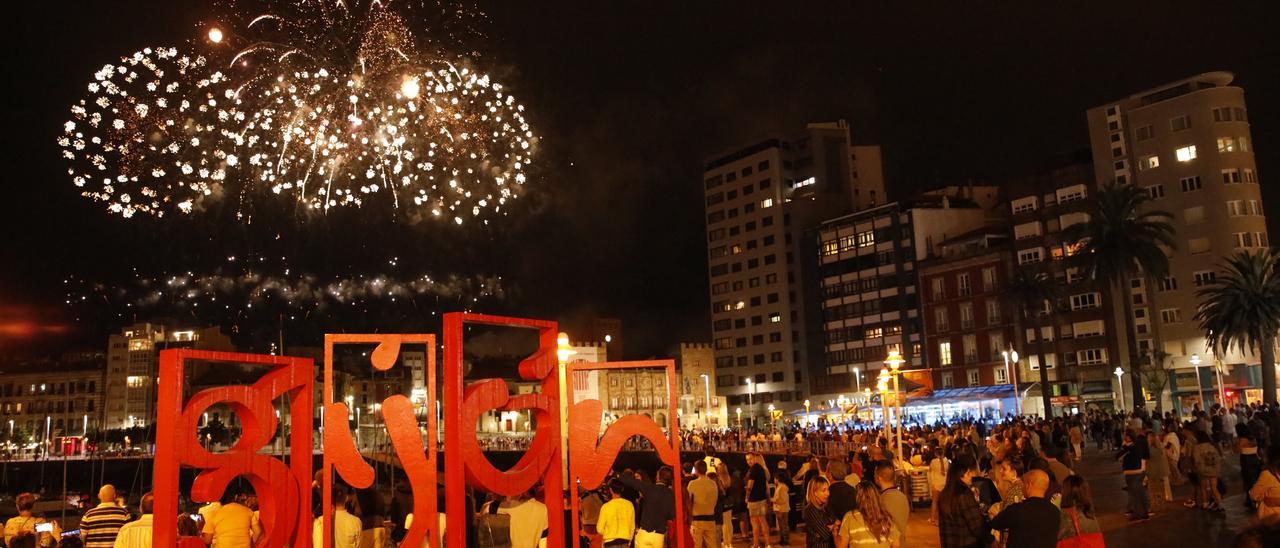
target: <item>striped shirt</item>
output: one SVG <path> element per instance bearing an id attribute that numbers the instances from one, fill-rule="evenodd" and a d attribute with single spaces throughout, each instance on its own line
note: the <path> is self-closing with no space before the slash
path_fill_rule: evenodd
<path id="1" fill-rule="evenodd" d="M 80 521 L 81 538 L 86 548 L 113 548 L 119 529 L 130 519 L 129 512 L 113 503 L 103 503 L 84 514 Z"/>
<path id="2" fill-rule="evenodd" d="M 121 528 L 117 536 L 114 544 L 114 548 L 152 548 L 152 534 L 153 514 L 144 514 L 136 521 L 128 523 Z"/>

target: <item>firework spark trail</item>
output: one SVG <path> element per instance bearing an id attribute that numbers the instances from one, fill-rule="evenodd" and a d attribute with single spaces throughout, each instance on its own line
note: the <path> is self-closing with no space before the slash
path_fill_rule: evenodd
<path id="1" fill-rule="evenodd" d="M 381 2 L 342 3 L 267 1 L 270 13 L 256 14 L 245 24 L 233 1 L 225 22 L 210 27 L 208 39 L 196 45 L 203 55 L 183 55 L 175 48 L 147 49 L 103 67 L 73 112 L 59 140 L 72 179 L 86 197 L 105 203 L 109 211 L 127 217 L 140 213 L 160 216 L 174 209 L 187 214 L 222 196 L 238 194 L 241 204 L 275 195 L 290 197 L 307 210 L 322 212 L 337 206 L 361 206 L 372 195 L 390 193 L 393 208 L 409 205 L 457 224 L 495 214 L 520 194 L 537 142 L 520 103 L 488 75 L 477 72 L 463 56 L 442 54 L 447 49 L 428 35 L 421 44 L 402 17 Z M 314 175 L 325 182 L 308 194 L 308 183 Z"/>

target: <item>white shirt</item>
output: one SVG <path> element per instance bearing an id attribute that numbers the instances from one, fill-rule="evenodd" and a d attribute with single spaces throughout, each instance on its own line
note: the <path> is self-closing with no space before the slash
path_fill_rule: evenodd
<path id="1" fill-rule="evenodd" d="M 512 545 L 512 548 L 536 548 L 539 544 L 542 534 L 548 527 L 547 507 L 535 499 L 530 499 L 517 504 L 509 500 L 504 501 L 499 507 L 498 513 L 509 515 L 511 519 L 509 532 Z"/>
<path id="2" fill-rule="evenodd" d="M 116 537 L 114 548 L 152 548 L 152 532 L 153 514 L 144 514 L 138 520 L 127 523 L 120 529 Z"/>
<path id="3" fill-rule="evenodd" d="M 362 531 L 362 525 L 360 519 L 350 514 L 344 508 L 340 508 L 335 512 L 333 525 L 334 533 L 334 548 L 358 548 Z M 318 517 L 313 522 L 313 547 L 323 546 L 323 517 Z"/>
<path id="4" fill-rule="evenodd" d="M 442 512 L 438 512 L 438 540 L 435 546 L 444 546 L 444 539 L 447 531 L 446 528 L 446 515 Z M 409 529 L 412 525 L 414 518 L 414 514 L 409 512 L 406 516 L 404 525 L 405 529 Z M 425 548 L 429 547 L 428 539 L 424 536 L 421 546 Z"/>

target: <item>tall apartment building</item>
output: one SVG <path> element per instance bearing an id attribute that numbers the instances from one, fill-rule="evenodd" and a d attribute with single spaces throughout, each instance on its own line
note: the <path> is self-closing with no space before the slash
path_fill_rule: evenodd
<path id="1" fill-rule="evenodd" d="M 866 388 L 875 389 L 875 378 L 889 352 L 896 349 L 907 361 L 903 365 L 908 381 L 932 387 L 931 374 L 922 370 L 928 350 L 922 347 L 917 262 L 936 256 L 940 242 L 988 224 L 988 212 L 998 204 L 997 187 L 951 187 L 923 194 L 912 200 L 887 204 L 829 220 L 817 227 L 822 327 L 825 362 L 811 362 L 811 399 L 836 400 L 841 395 L 851 396 Z"/>
<path id="2" fill-rule="evenodd" d="M 748 417 L 762 417 L 770 402 L 783 409 L 799 408 L 804 398 L 803 371 L 822 361 L 821 330 L 814 320 L 816 312 L 814 274 L 806 271 L 805 264 L 812 264 L 812 241 L 805 234 L 822 220 L 875 205 L 885 198 L 878 146 L 853 146 L 845 121 L 809 125 L 801 135 L 773 137 L 707 160 L 704 171 L 705 204 L 716 388 L 728 398 L 728 405 L 746 407 Z"/>
<path id="3" fill-rule="evenodd" d="M 139 323 L 110 336 L 107 349 L 106 400 L 102 427 L 110 429 L 150 425 L 154 418 L 156 394 L 155 380 L 158 374 L 159 351 L 172 348 L 191 348 L 203 350 L 228 351 L 234 350 L 230 340 L 215 327 L 196 329 L 184 329 L 149 323 Z"/>
<path id="4" fill-rule="evenodd" d="M 1108 292 L 1096 281 L 1083 275 L 1078 267 L 1069 266 L 1071 249 L 1062 239 L 1062 231 L 1073 225 L 1087 221 L 1086 200 L 1097 188 L 1094 166 L 1084 157 L 1071 157 L 1053 167 L 1036 174 L 1011 181 L 1006 187 L 1012 229 L 1015 261 L 1018 269 L 1040 263 L 1063 288 L 1062 302 L 1055 303 L 1053 309 L 1040 314 L 1045 360 L 1049 371 L 1051 398 L 1057 415 L 1094 408 L 1114 409 L 1115 381 L 1112 371 L 1119 362 L 1119 340 L 1123 339 L 1123 329 L 1116 327 Z M 1020 355 L 1018 381 L 1038 382 L 1040 365 L 1035 328 L 1026 320 L 1015 347 Z M 1150 326 L 1145 316 L 1134 320 L 1137 333 L 1149 336 Z M 1039 408 L 1039 399 L 1030 398 L 1026 409 L 1030 412 Z"/>
<path id="5" fill-rule="evenodd" d="M 1154 197 L 1151 207 L 1173 213 L 1179 247 L 1170 252 L 1170 275 L 1148 289 L 1140 279 L 1133 280 L 1130 298 L 1136 300 L 1135 320 L 1147 319 L 1153 327 L 1148 335 L 1139 337 L 1138 347 L 1163 350 L 1175 371 L 1171 389 L 1172 402 L 1186 408 L 1193 402 L 1216 400 L 1215 378 L 1210 368 L 1196 375 L 1189 358 L 1198 353 L 1208 365 L 1221 360 L 1227 387 L 1260 398 L 1261 375 L 1258 355 L 1234 353 L 1215 357 L 1205 346 L 1205 338 L 1194 319 L 1199 303 L 1195 293 L 1203 283 L 1214 278 L 1223 259 L 1237 251 L 1262 249 L 1269 246 L 1243 89 L 1230 85 L 1235 75 L 1228 72 L 1210 72 L 1179 80 L 1089 109 L 1087 115 L 1097 181 L 1114 180 L 1143 187 Z M 1121 338 L 1122 351 L 1127 352 L 1127 341 Z"/>

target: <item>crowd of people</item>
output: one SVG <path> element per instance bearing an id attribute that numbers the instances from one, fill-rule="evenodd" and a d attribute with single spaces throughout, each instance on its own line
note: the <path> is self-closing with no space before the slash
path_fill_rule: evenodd
<path id="1" fill-rule="evenodd" d="M 900 448 L 883 430 L 859 423 L 796 425 L 767 431 L 742 430 L 687 432 L 680 468 L 621 469 L 610 474 L 599 489 L 577 491 L 582 544 L 644 548 L 674 545 L 674 536 L 687 534 L 695 548 L 787 546 L 800 538 L 810 547 L 905 547 L 912 502 L 929 501 L 929 517 L 944 548 L 986 547 L 998 542 L 1006 548 L 1054 546 L 1063 541 L 1102 539 L 1090 481 L 1075 471 L 1090 440 L 1100 455 L 1113 456 L 1128 499 L 1128 519 L 1138 523 L 1176 506 L 1172 488 L 1191 484 L 1190 496 L 1180 505 L 1206 512 L 1222 512 L 1224 494 L 1235 479 L 1222 477 L 1227 452 L 1239 455 L 1239 484 L 1260 523 L 1280 523 L 1280 440 L 1280 411 L 1257 405 L 1193 410 L 1187 421 L 1167 414 L 1093 412 L 1050 419 L 1008 417 L 1001 421 L 982 420 L 908 426 Z M 147 492 L 130 508 L 108 484 L 98 492 L 98 505 L 83 514 L 78 531 L 64 532 L 58 523 L 33 514 L 34 495 L 22 494 L 16 500 L 19 515 L 4 524 L 4 547 L 122 548 L 151 547 L 153 496 Z M 466 511 L 461 521 L 444 515 L 443 490 L 438 491 L 438 541 L 451 526 L 466 528 L 469 547 L 544 547 L 549 526 L 546 497 L 561 494 L 536 487 L 518 496 L 496 497 L 468 489 Z M 400 542 L 413 522 L 413 496 L 403 480 L 388 496 L 375 489 L 354 489 L 340 484 L 332 486 L 334 546 L 341 548 L 384 548 Z M 246 483 L 234 482 L 221 500 L 177 517 L 179 536 L 199 539 L 213 548 L 247 548 L 263 537 L 256 496 Z M 318 473 L 312 488 L 313 541 L 318 547 L 324 533 L 320 511 L 323 478 Z M 686 523 L 675 524 L 675 482 L 683 486 Z M 1273 539 L 1267 533 L 1248 530 L 1263 545 Z M 791 451 L 794 447 L 822 448 L 802 456 Z M 720 449 L 727 446 L 746 449 L 745 454 Z M 783 443 L 785 454 L 769 452 Z"/>

